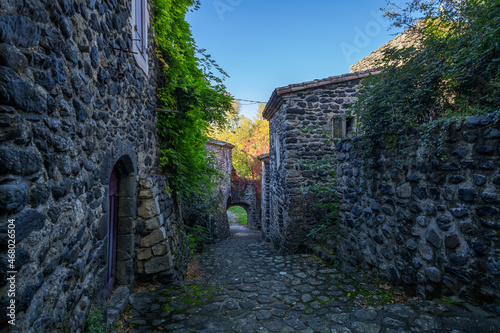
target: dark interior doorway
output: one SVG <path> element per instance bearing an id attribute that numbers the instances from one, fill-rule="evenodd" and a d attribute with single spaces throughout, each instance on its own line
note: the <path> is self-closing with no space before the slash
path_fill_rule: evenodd
<path id="1" fill-rule="evenodd" d="M 107 280 L 106 289 L 107 297 L 109 297 L 115 285 L 116 279 L 116 250 L 118 218 L 118 204 L 119 182 L 118 173 L 115 166 L 111 173 L 109 184 L 109 208 L 108 221 L 107 264 Z"/>

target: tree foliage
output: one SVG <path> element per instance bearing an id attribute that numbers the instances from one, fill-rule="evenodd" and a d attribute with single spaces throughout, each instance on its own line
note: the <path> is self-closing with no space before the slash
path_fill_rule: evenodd
<path id="1" fill-rule="evenodd" d="M 369 135 L 392 134 L 407 134 L 413 126 L 444 117 L 464 116 L 490 111 L 500 106 L 500 0 L 448 0 L 444 1 L 430 0 L 411 0 L 402 8 L 393 7 L 386 11 L 386 15 L 393 20 L 393 25 L 397 27 L 409 27 L 409 32 L 415 36 L 415 44 L 411 47 L 387 50 L 384 58 L 379 65 L 383 70 L 380 75 L 375 75 L 365 80 L 364 87 L 355 106 L 355 111 L 360 121 L 362 132 Z"/>
<path id="2" fill-rule="evenodd" d="M 228 114 L 232 112 L 231 99 L 222 81 L 227 75 L 204 50 L 198 50 L 189 26 L 184 17 L 189 9 L 196 10 L 199 6 L 199 0 L 154 0 L 155 12 L 154 27 L 156 47 L 156 54 L 163 67 L 163 81 L 159 90 L 159 103 L 162 108 L 176 110 L 180 113 L 158 114 L 158 130 L 161 140 L 161 166 L 175 189 L 188 196 L 204 191 L 211 183 L 211 179 L 216 172 L 211 165 L 210 157 L 204 148 L 210 127 L 223 128 Z"/>
<path id="3" fill-rule="evenodd" d="M 264 105 L 260 104 L 257 116 L 252 119 L 240 115 L 236 115 L 230 119 L 229 123 L 224 129 L 214 130 L 212 136 L 216 139 L 232 143 L 235 147 L 233 150 L 233 165 L 238 176 L 253 179 L 261 178 L 261 162 L 256 158 L 260 155 L 269 152 L 269 124 L 262 116 Z M 239 108 L 238 103 L 234 107 Z"/>

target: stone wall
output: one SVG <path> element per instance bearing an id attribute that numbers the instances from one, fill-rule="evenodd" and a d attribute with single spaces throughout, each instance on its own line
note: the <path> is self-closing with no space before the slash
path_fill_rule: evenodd
<path id="1" fill-rule="evenodd" d="M 240 206 L 245 209 L 247 216 L 247 227 L 251 229 L 257 229 L 261 228 L 261 210 L 260 193 L 258 193 L 261 183 L 261 179 L 253 180 L 237 176 L 235 169 L 233 167 L 231 177 L 231 195 L 228 204 L 228 208 L 232 206 Z"/>
<path id="2" fill-rule="evenodd" d="M 436 156 L 436 148 L 431 148 L 417 135 L 406 142 L 404 153 L 395 149 L 396 138 L 390 137 L 383 138 L 374 154 L 373 171 L 368 172 L 363 168 L 362 149 L 359 140 L 344 140 L 337 145 L 339 162 L 338 171 L 339 188 L 342 196 L 341 204 L 338 255 L 352 264 L 358 264 L 362 267 L 413 290 L 422 298 L 454 294 L 470 297 L 485 304 L 496 304 L 499 313 L 500 287 L 500 126 L 498 113 L 495 123 L 492 117 L 471 117 L 464 121 L 459 121 L 433 134 L 435 146 L 441 138 L 440 156 Z"/>
<path id="3" fill-rule="evenodd" d="M 270 201 L 270 190 L 271 192 L 270 183 L 270 179 L 269 175 L 270 171 L 269 157 L 269 153 L 259 155 L 258 159 L 262 162 L 261 194 L 261 214 L 260 218 L 261 220 L 261 224 L 262 238 L 269 243 L 270 239 L 270 216 L 271 212 Z"/>
<path id="4" fill-rule="evenodd" d="M 126 50 L 132 50 L 131 1 L 102 0 L 66 1 L 1 1 L 0 6 L 0 83 L 0 212 L 1 247 L 0 281 L 1 309 L 7 306 L 6 280 L 7 264 L 6 257 L 8 220 L 14 219 L 16 231 L 16 328 L 21 332 L 81 331 L 91 307 L 96 306 L 106 313 L 110 306 L 106 301 L 106 285 L 109 202 L 108 197 L 109 180 L 113 168 L 117 171 L 119 181 L 116 268 L 116 285 L 124 287 L 110 296 L 124 300 L 137 279 L 149 281 L 154 278 L 167 282 L 183 274 L 187 254 L 182 226 L 175 203 L 164 191 L 165 179 L 158 175 L 159 154 L 155 112 L 158 67 L 153 55 L 153 35 L 149 33 L 149 76 L 136 65 L 133 54 Z M 7 319 L 3 310 L 0 316 L 0 326 L 4 326 Z"/>
<path id="5" fill-rule="evenodd" d="M 324 173 L 311 167 L 333 157 L 333 119 L 347 113 L 351 104 L 355 101 L 360 80 L 370 73 L 356 73 L 320 80 L 276 89 L 263 115 L 270 121 L 269 194 L 270 220 L 268 233 L 271 241 L 285 252 L 294 252 L 301 243 L 314 224 L 321 220 L 324 211 L 316 208 L 317 198 L 310 194 L 301 194 L 301 188 L 324 181 Z"/>
<path id="6" fill-rule="evenodd" d="M 228 201 L 230 201 L 231 189 L 232 154 L 233 145 L 224 141 L 214 140 L 209 140 L 205 148 L 215 154 L 215 165 L 221 176 L 214 180 L 217 184 L 215 190 L 215 194 L 217 198 L 217 202 L 216 213 L 212 220 L 214 233 L 213 238 L 219 241 L 230 237 L 229 224 L 227 216 Z"/>

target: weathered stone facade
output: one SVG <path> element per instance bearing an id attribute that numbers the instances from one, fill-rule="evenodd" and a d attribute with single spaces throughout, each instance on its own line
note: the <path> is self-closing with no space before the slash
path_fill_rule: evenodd
<path id="1" fill-rule="evenodd" d="M 417 135 L 407 141 L 404 154 L 394 149 L 394 138 L 382 138 L 380 147 L 374 152 L 373 170 L 369 174 L 361 167 L 365 164 L 361 157 L 363 151 L 359 139 L 341 141 L 338 145 L 338 181 L 342 199 L 341 204 L 338 254 L 342 259 L 365 268 L 416 291 L 422 297 L 437 297 L 447 294 L 460 294 L 488 304 L 496 304 L 496 311 L 500 313 L 500 134 L 500 112 L 495 117 L 473 117 L 452 124 L 440 133 L 435 133 L 435 145 L 441 135 L 440 156 L 434 155 L 436 148 L 431 148 Z M 430 152 L 430 157 L 421 157 L 424 151 Z"/>
<path id="2" fill-rule="evenodd" d="M 295 251 L 313 224 L 317 223 L 323 213 L 316 209 L 316 198 L 309 194 L 302 194 L 299 188 L 323 181 L 325 175 L 321 171 L 307 169 L 307 164 L 320 163 L 334 156 L 333 138 L 334 134 L 334 124 L 339 124 L 342 131 L 346 130 L 346 112 L 348 115 L 350 105 L 355 101 L 360 81 L 371 73 L 361 72 L 349 74 L 278 88 L 274 92 L 263 113 L 264 118 L 270 121 L 270 144 L 269 165 L 264 182 L 269 182 L 268 189 L 269 225 L 266 232 L 271 241 L 287 253 Z"/>
<path id="3" fill-rule="evenodd" d="M 261 184 L 261 179 L 253 180 L 237 176 L 235 169 L 233 167 L 231 177 L 231 195 L 228 201 L 227 207 L 238 206 L 244 208 L 247 214 L 247 227 L 251 229 L 258 229 L 261 227 L 260 204 L 260 199 L 258 191 Z"/>
<path id="4" fill-rule="evenodd" d="M 81 331 L 92 305 L 108 313 L 108 319 L 114 320 L 135 281 L 157 279 L 165 283 L 183 274 L 187 254 L 182 223 L 178 217 L 178 208 L 164 190 L 167 180 L 158 175 L 159 154 L 155 112 L 158 66 L 153 56 L 149 56 L 148 75 L 137 66 L 132 50 L 133 38 L 131 23 L 132 1 L 101 0 L 69 1 L 29 1 L 1 1 L 0 8 L 0 121 L 2 127 L 0 153 L 0 174 L 1 248 L 0 282 L 1 308 L 5 309 L 10 299 L 6 297 L 6 273 L 8 269 L 6 258 L 8 221 L 14 220 L 16 235 L 16 329 L 21 332 Z M 118 288 L 111 296 L 111 300 L 120 298 L 118 309 L 106 302 L 107 271 L 110 264 L 107 253 L 115 248 L 115 284 Z M 110 238 L 109 221 L 111 214 L 109 193 L 112 170 L 117 177 L 116 234 Z M 154 55 L 153 36 L 150 28 L 148 55 Z M 1 311 L 0 326 L 7 324 L 6 311 Z M 107 247 L 112 237 L 116 245 Z"/>
<path id="5" fill-rule="evenodd" d="M 228 219 L 227 215 L 228 201 L 230 201 L 231 189 L 232 154 L 232 150 L 235 146 L 227 142 L 216 140 L 209 140 L 205 146 L 207 150 L 215 154 L 215 167 L 220 173 L 222 175 L 215 180 L 217 184 L 215 188 L 215 194 L 217 198 L 216 216 L 213 217 L 209 223 L 213 223 L 212 228 L 214 233 L 212 237 L 216 240 L 222 240 L 228 238 L 230 235 Z"/>
<path id="6" fill-rule="evenodd" d="M 270 204 L 270 177 L 268 176 L 270 171 L 270 164 L 269 153 L 259 155 L 258 159 L 262 162 L 261 195 L 261 224 L 262 238 L 266 241 L 270 242 L 270 215 L 271 211 Z"/>

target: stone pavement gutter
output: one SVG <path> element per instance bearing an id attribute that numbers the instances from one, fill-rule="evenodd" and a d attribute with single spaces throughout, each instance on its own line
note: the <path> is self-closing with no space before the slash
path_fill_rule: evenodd
<path id="1" fill-rule="evenodd" d="M 313 255 L 297 255 L 281 256 L 267 243 L 261 241 L 261 233 L 241 227 L 231 227 L 231 238 L 212 246 L 196 260 L 203 275 L 202 279 L 195 281 L 185 281 L 169 286 L 159 286 L 154 290 L 139 291 L 130 296 L 130 303 L 127 310 L 129 319 L 125 324 L 128 332 L 195 332 L 208 333 L 231 332 L 349 332 L 359 333 L 394 332 L 500 332 L 500 318 L 456 298 L 442 300 L 438 302 L 420 301 L 408 298 L 399 290 L 371 277 L 367 277 L 352 267 L 338 268 L 327 266 Z"/>

